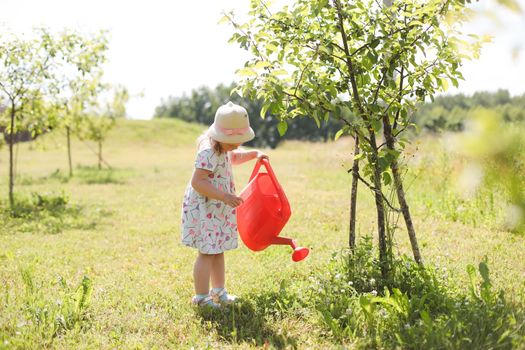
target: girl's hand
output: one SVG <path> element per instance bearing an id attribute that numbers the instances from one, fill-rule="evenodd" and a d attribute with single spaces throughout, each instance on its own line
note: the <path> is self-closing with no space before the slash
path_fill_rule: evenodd
<path id="1" fill-rule="evenodd" d="M 256 159 L 257 158 L 259 160 L 265 159 L 269 159 L 269 156 L 263 152 L 259 151 L 257 151 Z"/>
<path id="2" fill-rule="evenodd" d="M 238 206 L 243 203 L 243 199 L 234 195 L 226 193 L 222 201 L 227 205 L 234 208 Z"/>

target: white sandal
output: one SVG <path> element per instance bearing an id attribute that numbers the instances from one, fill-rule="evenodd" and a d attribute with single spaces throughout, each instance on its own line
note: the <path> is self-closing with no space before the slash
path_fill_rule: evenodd
<path id="1" fill-rule="evenodd" d="M 220 291 L 216 292 L 213 291 L 213 288 L 210 292 L 209 295 L 215 300 L 222 304 L 230 304 L 235 302 L 238 298 L 238 297 L 234 295 L 228 294 L 224 287 Z"/>
<path id="2" fill-rule="evenodd" d="M 198 296 L 194 296 L 192 299 L 192 304 L 200 307 L 204 307 L 219 308 L 220 304 L 215 303 L 215 302 L 212 295 L 208 295 L 208 296 L 200 298 Z"/>

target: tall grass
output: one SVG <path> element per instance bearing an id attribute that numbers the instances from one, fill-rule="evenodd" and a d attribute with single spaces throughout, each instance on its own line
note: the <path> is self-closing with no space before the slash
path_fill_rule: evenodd
<path id="1" fill-rule="evenodd" d="M 63 277 L 59 276 L 54 283 L 45 283 L 34 276 L 34 272 L 31 266 L 23 266 L 19 271 L 25 289 L 23 293 L 14 294 L 7 287 L 2 296 L 4 311 L 17 311 L 18 319 L 7 320 L 0 329 L 0 348 L 34 348 L 51 347 L 56 338 L 63 336 L 66 332 L 80 333 L 89 329 L 92 325 L 90 310 L 90 302 L 93 289 L 92 282 L 86 275 L 76 287 L 70 287 Z"/>
<path id="2" fill-rule="evenodd" d="M 431 265 L 425 267 L 417 265 L 413 260 L 404 256 L 395 259 L 391 277 L 387 280 L 382 279 L 379 262 L 373 257 L 377 255 L 369 241 L 363 241 L 354 254 L 346 250 L 334 255 L 328 269 L 328 274 L 313 274 L 311 296 L 322 323 L 336 340 L 345 343 L 352 343 L 368 348 L 439 349 L 510 349 L 525 345 L 525 314 L 523 305 L 516 305 L 506 299 L 504 291 L 494 289 L 490 279 L 488 265 L 484 262 L 479 263 L 479 273 L 473 265 L 466 266 L 471 281 L 466 291 L 455 284 L 453 275 L 446 275 Z"/>

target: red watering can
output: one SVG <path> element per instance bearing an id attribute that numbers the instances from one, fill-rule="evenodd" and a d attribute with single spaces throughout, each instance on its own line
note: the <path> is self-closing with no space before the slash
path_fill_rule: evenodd
<path id="1" fill-rule="evenodd" d="M 238 214 L 237 219 L 238 231 L 245 245 L 250 249 L 254 251 L 260 251 L 272 244 L 289 245 L 294 249 L 292 256 L 292 260 L 296 262 L 303 260 L 309 253 L 309 249 L 297 246 L 295 240 L 278 236 L 290 217 L 291 213 L 290 205 L 282 188 L 278 182 L 270 165 L 268 159 L 261 159 L 256 164 L 250 177 L 249 184 L 241 191 L 240 196 L 244 201 L 237 209 Z M 263 164 L 266 169 L 266 173 L 258 171 Z"/>

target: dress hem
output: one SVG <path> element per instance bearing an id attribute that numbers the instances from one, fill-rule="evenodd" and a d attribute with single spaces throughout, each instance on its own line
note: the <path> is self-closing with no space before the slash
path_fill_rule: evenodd
<path id="1" fill-rule="evenodd" d="M 209 252 L 205 252 L 200 249 L 194 245 L 188 243 L 182 242 L 182 243 L 184 246 L 196 249 L 202 254 L 215 255 L 223 253 L 226 251 L 236 249 L 238 248 L 238 245 L 235 245 L 237 246 L 226 249 L 221 250 L 223 251 Z"/>

